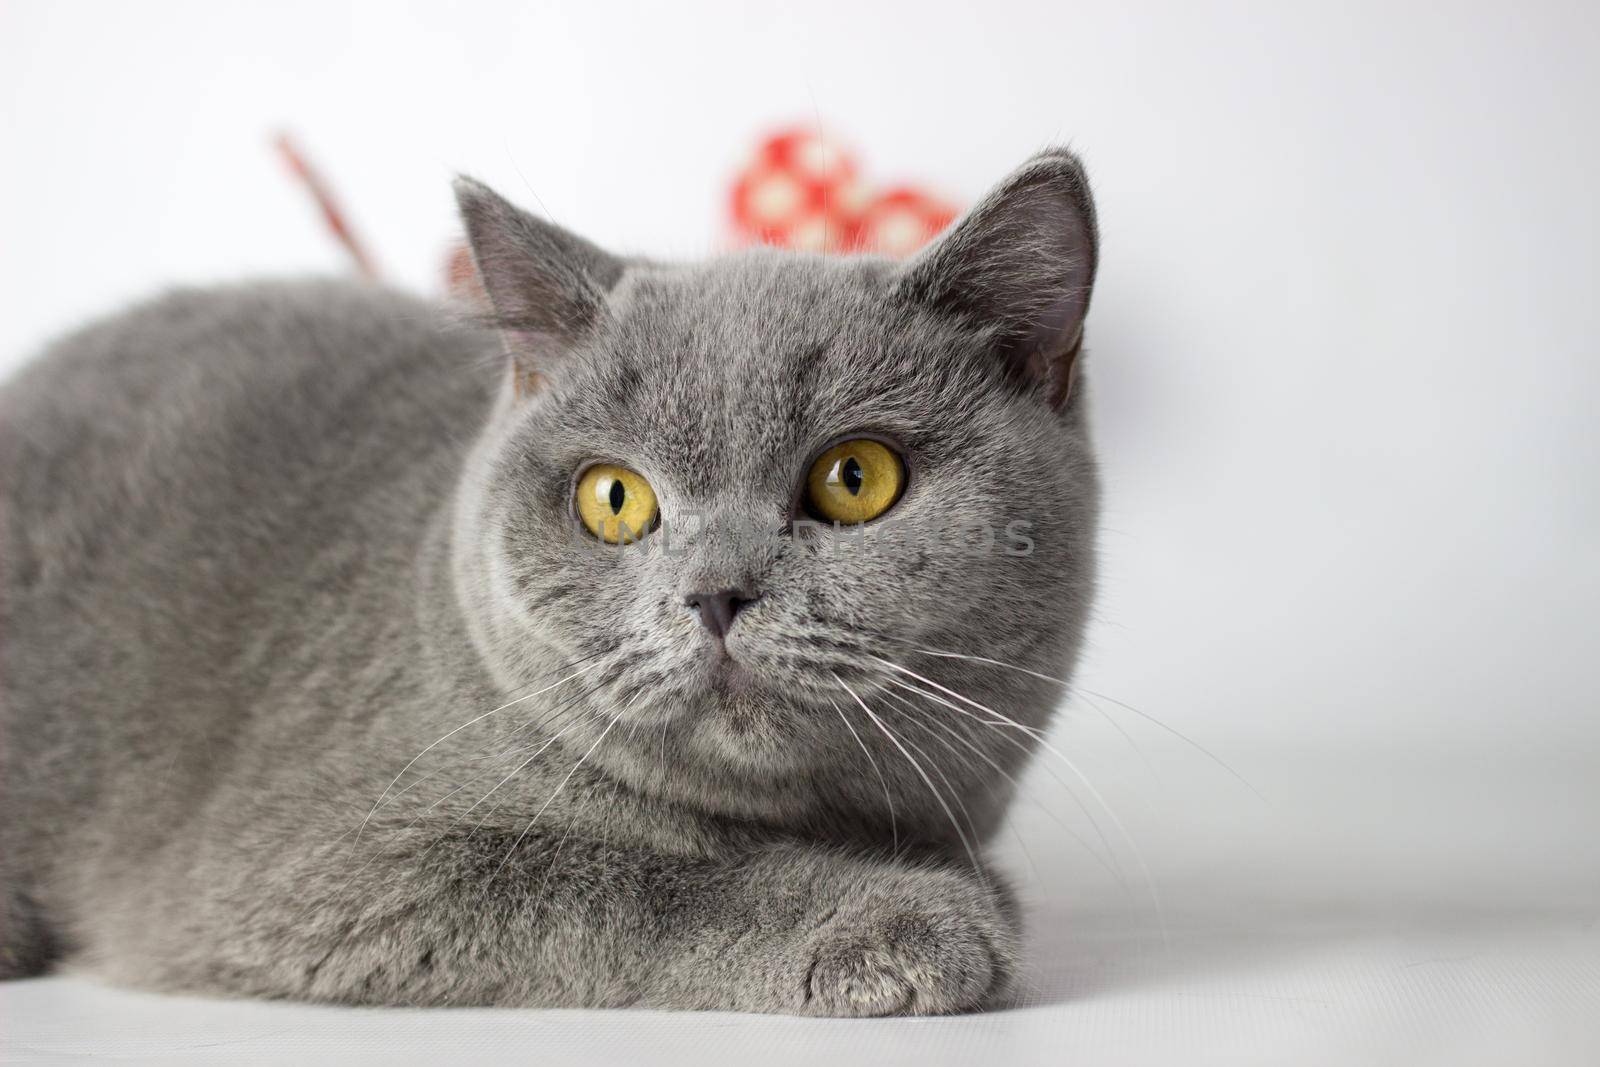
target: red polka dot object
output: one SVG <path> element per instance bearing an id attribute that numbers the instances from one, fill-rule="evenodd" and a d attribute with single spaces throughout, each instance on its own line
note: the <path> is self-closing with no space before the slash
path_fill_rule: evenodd
<path id="1" fill-rule="evenodd" d="M 729 202 L 733 236 L 739 244 L 763 244 L 800 251 L 831 253 L 862 251 L 904 256 L 922 246 L 955 217 L 955 208 L 912 187 L 900 187 L 878 196 L 861 180 L 855 159 L 836 143 L 812 130 L 792 129 L 767 138 L 734 181 Z"/>
<path id="2" fill-rule="evenodd" d="M 858 181 L 856 163 L 838 145 L 811 131 L 791 130 L 769 137 L 734 182 L 730 205 L 735 234 L 741 243 L 760 243 L 802 251 L 833 252 L 846 250 L 853 242 L 856 222 L 864 206 L 864 191 Z"/>
<path id="3" fill-rule="evenodd" d="M 902 187 L 884 193 L 874 199 L 858 223 L 856 241 L 860 248 L 896 257 L 904 257 L 921 248 L 953 221 L 958 213 L 953 207 L 914 188 Z"/>

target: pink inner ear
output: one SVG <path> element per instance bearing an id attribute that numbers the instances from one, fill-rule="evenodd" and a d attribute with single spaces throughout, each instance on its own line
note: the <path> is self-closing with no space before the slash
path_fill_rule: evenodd
<path id="1" fill-rule="evenodd" d="M 1071 398 L 1084 325 L 1097 263 L 1097 241 L 1092 200 L 1080 165 L 1070 153 L 1053 149 L 1036 156 L 993 191 L 926 252 L 916 258 L 901 276 L 900 292 L 908 298 L 991 326 L 998 340 L 996 355 L 1006 361 L 1008 372 L 1025 375 L 1048 402 L 1059 409 Z"/>
<path id="2" fill-rule="evenodd" d="M 1066 351 L 1035 372 L 1046 385 L 1047 402 L 1058 411 L 1064 408 L 1071 398 L 1079 367 L 1083 336 L 1081 326 L 1076 336 Z"/>
<path id="3" fill-rule="evenodd" d="M 511 365 L 514 395 L 518 401 L 530 399 L 544 389 L 547 383 L 546 377 L 538 371 L 524 369 L 513 361 Z"/>
<path id="4" fill-rule="evenodd" d="M 514 395 L 519 400 L 529 399 L 543 390 L 548 383 L 547 375 L 540 369 L 542 356 L 546 356 L 556 348 L 557 340 L 550 335 L 542 332 L 510 329 L 501 329 L 500 333 L 502 344 L 509 358 L 513 380 Z"/>
<path id="5" fill-rule="evenodd" d="M 1084 323 L 1090 289 L 1088 276 L 1080 254 L 1069 267 L 1067 284 L 1059 290 L 1056 299 L 1046 306 L 1029 331 L 1026 342 L 1028 367 L 1031 374 L 1044 385 L 1048 402 L 1059 410 L 1070 398 L 1077 374 L 1083 339 Z"/>
<path id="6" fill-rule="evenodd" d="M 493 309 L 467 245 L 463 242 L 455 245 L 448 254 L 445 266 L 445 287 L 449 296 L 465 303 L 478 310 L 486 312 Z"/>

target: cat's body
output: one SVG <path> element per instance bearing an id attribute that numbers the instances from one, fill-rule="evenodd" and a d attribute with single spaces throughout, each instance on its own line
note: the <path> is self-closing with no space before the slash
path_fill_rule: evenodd
<path id="1" fill-rule="evenodd" d="M 1017 953 L 1016 916 L 1001 885 L 976 861 L 1060 687 L 1033 674 L 927 653 L 944 649 L 1064 677 L 1076 652 L 1091 585 L 1095 488 L 1080 394 L 1067 395 L 1093 260 L 1092 216 L 1075 162 L 1058 153 L 1031 164 L 955 237 L 910 267 L 756 254 L 693 268 L 622 263 L 469 187 L 462 202 L 487 290 L 505 323 L 498 337 L 419 301 L 353 285 L 301 283 L 175 294 L 71 337 L 0 391 L 4 586 L 0 588 L 0 976 L 33 973 L 58 960 L 143 986 L 367 1003 L 628 1004 L 844 1014 L 962 1010 L 1003 989 Z M 910 479 L 895 514 L 928 529 L 941 508 L 991 528 L 1026 519 L 1032 554 L 954 552 L 947 544 L 850 542 L 838 531 L 787 529 L 796 478 L 821 446 L 858 432 L 903 448 Z M 1061 291 L 1070 308 L 1035 349 L 955 302 L 954 277 L 1015 214 L 1047 209 L 1070 237 L 1059 278 L 1019 263 L 1009 309 L 1025 334 L 1052 310 L 1022 282 Z M 637 466 L 662 498 L 658 547 L 586 542 L 570 511 L 573 478 L 594 460 Z M 697 589 L 743 589 L 741 621 L 711 632 Z M 513 355 L 510 373 L 493 367 L 502 340 Z M 992 284 L 1002 248 L 977 265 Z"/>

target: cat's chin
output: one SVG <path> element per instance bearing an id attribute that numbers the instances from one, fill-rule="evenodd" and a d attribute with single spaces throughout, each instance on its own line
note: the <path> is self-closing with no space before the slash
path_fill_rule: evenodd
<path id="1" fill-rule="evenodd" d="M 675 720 L 682 739 L 708 765 L 768 774 L 785 771 L 798 772 L 810 767 L 811 755 L 805 724 L 817 711 L 792 679 L 773 678 L 755 665 L 723 654 L 685 671 L 680 677 Z"/>

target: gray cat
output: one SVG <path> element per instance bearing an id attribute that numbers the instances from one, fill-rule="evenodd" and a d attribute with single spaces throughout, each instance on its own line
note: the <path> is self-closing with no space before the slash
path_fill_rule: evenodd
<path id="1" fill-rule="evenodd" d="M 56 962 L 142 988 L 374 1004 L 669 1007 L 831 1015 L 953 1012 L 995 1003 L 1016 969 L 1018 909 L 981 856 L 1075 660 L 1093 586 L 1097 483 L 1076 367 L 1097 252 L 1092 202 L 1078 161 L 1048 150 L 1015 172 L 938 242 L 908 262 L 753 251 L 688 266 L 616 258 L 463 179 L 456 192 L 493 321 L 474 324 L 414 298 L 352 284 L 288 283 L 174 293 L 66 338 L 0 392 L 1 591 L 0 976 L 34 975 Z"/>

